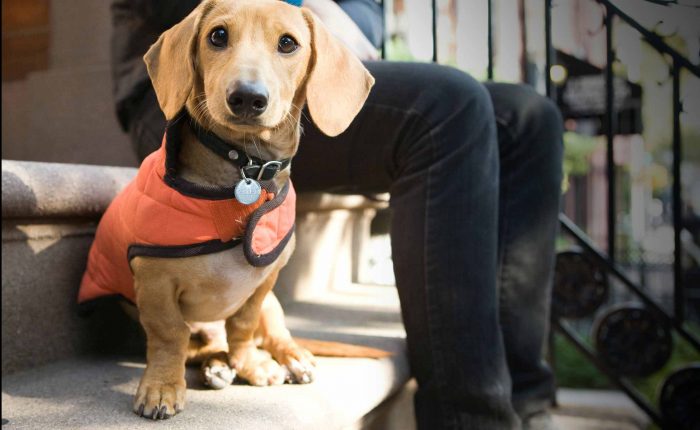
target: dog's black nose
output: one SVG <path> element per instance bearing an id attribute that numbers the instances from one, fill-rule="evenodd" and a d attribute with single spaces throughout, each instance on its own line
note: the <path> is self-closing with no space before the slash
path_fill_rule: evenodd
<path id="1" fill-rule="evenodd" d="M 243 118 L 250 118 L 258 116 L 266 110 L 268 102 L 268 92 L 264 85 L 259 82 L 239 81 L 228 95 L 227 100 L 229 106 L 234 115 Z"/>

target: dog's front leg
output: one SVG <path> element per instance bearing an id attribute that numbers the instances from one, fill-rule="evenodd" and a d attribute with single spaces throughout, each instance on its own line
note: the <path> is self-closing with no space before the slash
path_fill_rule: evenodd
<path id="1" fill-rule="evenodd" d="M 259 330 L 263 340 L 262 345 L 265 350 L 269 351 L 276 361 L 288 369 L 294 382 L 301 383 L 307 383 L 312 382 L 316 361 L 311 353 L 297 344 L 286 327 L 283 308 L 271 290 L 266 296 L 262 305 Z"/>
<path id="2" fill-rule="evenodd" d="M 183 318 L 178 304 L 177 289 L 173 281 L 163 276 L 139 276 L 139 272 L 135 272 L 135 288 L 141 323 L 147 336 L 147 367 L 138 387 L 134 402 L 134 412 L 141 416 L 154 419 L 166 419 L 181 411 L 185 403 L 185 363 L 190 331 Z"/>
<path id="3" fill-rule="evenodd" d="M 258 326 L 262 303 L 265 297 L 277 280 L 278 270 L 275 270 L 262 284 L 239 310 L 231 317 L 226 320 L 227 339 L 229 348 L 228 356 L 230 366 L 236 371 L 236 375 L 246 380 L 251 384 L 258 386 L 284 384 L 287 374 L 286 370 L 281 366 L 265 351 L 258 350 L 254 340 L 255 332 Z"/>

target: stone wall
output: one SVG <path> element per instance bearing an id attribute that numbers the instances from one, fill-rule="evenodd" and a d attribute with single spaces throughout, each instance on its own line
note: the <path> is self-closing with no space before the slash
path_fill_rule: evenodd
<path id="1" fill-rule="evenodd" d="M 112 85 L 109 67 L 109 40 L 111 32 L 109 2 L 84 0 L 73 0 L 69 2 L 52 0 L 50 6 L 50 20 L 49 69 L 32 72 L 22 80 L 2 81 L 2 159 L 124 166 L 137 166 L 137 161 L 132 152 L 127 138 L 117 123 L 111 91 Z"/>

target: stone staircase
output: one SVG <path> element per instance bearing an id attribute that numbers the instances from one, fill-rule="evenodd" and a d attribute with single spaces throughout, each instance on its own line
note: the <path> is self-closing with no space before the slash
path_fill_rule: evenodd
<path id="1" fill-rule="evenodd" d="M 114 196 L 133 176 L 136 169 L 130 168 L 2 160 L 2 419 L 7 429 L 127 429 L 161 425 L 175 429 L 207 428 L 334 429 L 408 430 L 414 429 L 412 397 L 416 387 L 410 377 L 396 291 L 393 287 L 364 285 L 353 282 L 364 238 L 368 238 L 369 222 L 378 204 L 357 196 L 335 196 L 323 194 L 300 194 L 298 208 L 297 251 L 281 275 L 276 291 L 286 311 L 288 325 L 296 336 L 368 345 L 394 352 L 392 357 L 380 360 L 320 358 L 316 380 L 312 384 L 258 387 L 236 384 L 217 392 L 203 387 L 196 368 L 188 369 L 188 404 L 185 412 L 162 424 L 152 423 L 131 413 L 131 401 L 144 367 L 144 337 L 138 323 L 127 317 L 116 302 L 103 302 L 87 317 L 78 316 L 75 298 L 98 218 Z M 637 430 L 646 428 L 649 419 L 619 392 L 559 391 L 559 408 L 555 410 L 554 423 L 562 430 Z"/>
<path id="2" fill-rule="evenodd" d="M 9 428 L 65 429 L 88 428 L 142 428 L 151 423 L 131 413 L 131 400 L 144 366 L 143 337 L 138 324 L 126 317 L 116 303 L 103 303 L 88 317 L 77 316 L 75 298 L 98 217 L 116 192 L 134 175 L 136 169 L 52 163 L 2 161 L 2 411 Z M 184 413 L 168 421 L 167 428 L 276 428 L 301 429 L 382 428 L 410 429 L 412 419 L 410 395 L 396 396 L 410 379 L 395 288 L 353 284 L 350 279 L 354 229 L 362 228 L 373 209 L 362 197 L 313 195 L 301 195 L 298 223 L 298 252 L 283 273 L 276 288 L 287 312 L 287 322 L 295 335 L 348 342 L 383 348 L 396 353 L 390 358 L 380 360 L 321 358 L 316 379 L 312 384 L 262 388 L 235 384 L 219 392 L 203 388 L 196 369 L 188 369 L 188 406 Z"/>

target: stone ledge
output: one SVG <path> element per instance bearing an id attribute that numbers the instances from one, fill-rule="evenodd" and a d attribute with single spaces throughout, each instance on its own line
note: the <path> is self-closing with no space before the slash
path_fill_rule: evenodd
<path id="1" fill-rule="evenodd" d="M 98 166 L 93 165 L 2 160 L 2 218 L 75 217 L 99 218 L 116 194 L 127 185 L 136 173 L 137 169 L 124 167 Z M 360 195 L 334 195 L 326 193 L 299 193 L 297 205 L 298 212 L 322 212 L 336 210 L 357 210 L 386 207 L 386 202 L 372 200 Z"/>
<path id="2" fill-rule="evenodd" d="M 37 218 L 41 217 L 54 218 L 99 218 L 117 193 L 135 176 L 136 169 L 131 168 L 55 163 L 33 162 L 2 160 L 2 218 Z"/>

